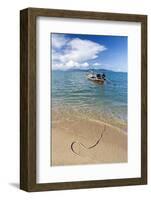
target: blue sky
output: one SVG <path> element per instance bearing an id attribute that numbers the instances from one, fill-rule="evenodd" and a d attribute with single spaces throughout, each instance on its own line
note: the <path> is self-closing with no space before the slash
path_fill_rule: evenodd
<path id="1" fill-rule="evenodd" d="M 128 64 L 127 46 L 128 40 L 128 36 L 111 36 L 91 35 L 75 34 L 71 34 L 51 33 L 52 49 L 52 69 L 55 70 L 60 69 L 58 70 L 79 69 L 88 69 L 92 68 L 101 69 L 106 69 L 116 71 L 127 72 Z"/>

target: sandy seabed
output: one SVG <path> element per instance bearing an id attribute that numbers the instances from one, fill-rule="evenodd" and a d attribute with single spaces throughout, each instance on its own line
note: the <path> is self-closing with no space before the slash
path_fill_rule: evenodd
<path id="1" fill-rule="evenodd" d="M 127 133 L 123 130 L 119 128 L 109 124 L 96 120 L 87 119 L 65 120 L 60 121 L 52 121 L 51 147 L 51 166 L 77 165 L 88 164 L 114 163 L 120 163 L 127 162 Z"/>

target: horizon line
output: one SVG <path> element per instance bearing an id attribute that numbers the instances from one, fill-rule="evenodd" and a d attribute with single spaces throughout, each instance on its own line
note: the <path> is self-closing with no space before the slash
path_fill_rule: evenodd
<path id="1" fill-rule="evenodd" d="M 53 71 L 73 71 L 77 70 L 82 71 L 97 70 L 102 70 L 115 72 L 124 73 L 129 73 L 126 71 L 117 71 L 109 69 L 100 68 L 92 69 L 94 68 L 84 69 L 76 68 L 72 68 L 70 69 L 50 69 Z"/>

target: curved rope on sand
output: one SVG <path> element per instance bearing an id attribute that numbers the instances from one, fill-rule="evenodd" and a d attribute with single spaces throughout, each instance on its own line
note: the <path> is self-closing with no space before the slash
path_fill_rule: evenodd
<path id="1" fill-rule="evenodd" d="M 87 146 L 82 143 L 77 141 L 73 141 L 71 144 L 71 151 L 75 154 L 80 156 L 80 154 L 79 154 L 75 151 L 74 146 L 75 144 L 79 144 L 81 146 L 85 149 L 88 150 L 93 148 L 97 146 L 100 142 L 106 129 L 106 125 L 104 125 L 104 128 L 100 136 L 96 142 L 92 145 L 91 146 Z"/>

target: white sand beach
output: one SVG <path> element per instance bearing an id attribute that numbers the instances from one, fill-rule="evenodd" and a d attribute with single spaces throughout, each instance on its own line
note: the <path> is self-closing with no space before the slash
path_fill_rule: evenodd
<path id="1" fill-rule="evenodd" d="M 51 138 L 52 142 L 52 151 L 51 164 L 52 166 L 71 165 L 91 164 L 104 163 L 118 163 L 127 162 L 127 135 L 125 131 L 121 129 L 111 125 L 105 123 L 100 121 L 83 119 L 75 120 L 52 121 L 52 134 Z"/>

